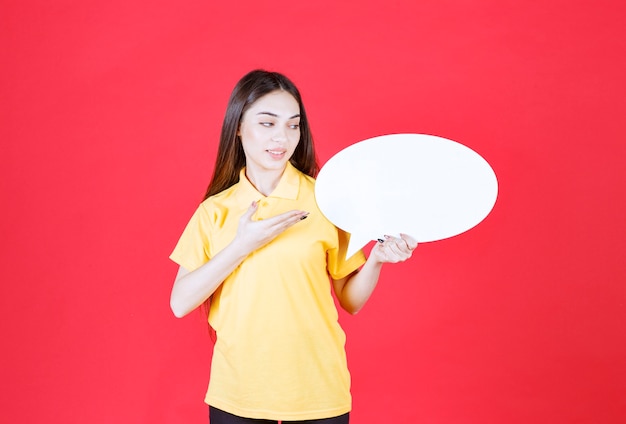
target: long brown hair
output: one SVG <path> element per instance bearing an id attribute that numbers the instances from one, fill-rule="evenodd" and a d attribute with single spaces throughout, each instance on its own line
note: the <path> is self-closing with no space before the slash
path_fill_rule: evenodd
<path id="1" fill-rule="evenodd" d="M 261 70 L 254 70 L 245 75 L 236 85 L 229 99 L 222 127 L 216 162 L 214 168 L 213 175 L 206 191 L 204 198 L 205 199 L 226 189 L 238 182 L 241 169 L 245 166 L 245 155 L 240 141 L 237 135 L 242 117 L 248 108 L 261 97 L 274 91 L 281 90 L 290 93 L 298 103 L 300 110 L 300 141 L 290 160 L 293 166 L 302 172 L 315 178 L 319 170 L 314 148 L 313 140 L 304 106 L 299 91 L 293 82 L 280 73 Z"/>

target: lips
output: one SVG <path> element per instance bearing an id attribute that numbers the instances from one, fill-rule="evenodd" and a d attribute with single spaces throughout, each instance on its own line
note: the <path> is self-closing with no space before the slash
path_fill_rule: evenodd
<path id="1" fill-rule="evenodd" d="M 282 158 L 286 152 L 286 150 L 265 150 L 274 158 Z"/>

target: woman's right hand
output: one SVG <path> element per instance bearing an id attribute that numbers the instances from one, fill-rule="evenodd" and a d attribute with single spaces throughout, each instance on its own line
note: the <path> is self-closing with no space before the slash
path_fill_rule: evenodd
<path id="1" fill-rule="evenodd" d="M 258 208 L 258 201 L 254 201 L 244 214 L 240 218 L 236 236 L 234 240 L 247 254 L 267 244 L 290 227 L 304 219 L 308 216 L 308 212 L 297 210 L 289 211 L 266 219 L 256 220 L 251 219 Z"/>

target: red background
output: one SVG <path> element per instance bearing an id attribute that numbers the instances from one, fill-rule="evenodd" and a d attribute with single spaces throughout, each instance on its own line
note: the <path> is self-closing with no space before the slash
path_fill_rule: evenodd
<path id="1" fill-rule="evenodd" d="M 200 312 L 177 321 L 167 305 L 176 267 L 167 257 L 202 195 L 212 170 L 219 130 L 230 89 L 244 73 L 258 66 L 287 73 L 303 91 L 322 163 L 342 148 L 366 138 L 393 132 L 430 133 L 458 141 L 481 153 L 497 172 L 500 194 L 493 212 L 481 225 L 458 237 L 420 246 L 412 262 L 386 267 L 375 296 L 357 317 L 342 315 L 353 379 L 354 423 L 626 423 L 626 231 L 625 8 L 620 0 L 522 2 L 507 0 L 252 2 L 164 1 L 1 1 L 0 194 L 2 198 L 0 273 L 2 421 L 28 423 L 206 423 L 206 409 L 202 402 L 207 381 L 211 345 Z M 377 173 L 394 164 L 381 163 Z"/>

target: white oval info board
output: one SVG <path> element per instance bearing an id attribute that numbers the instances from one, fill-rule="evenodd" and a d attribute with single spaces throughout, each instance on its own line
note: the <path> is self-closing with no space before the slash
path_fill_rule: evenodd
<path id="1" fill-rule="evenodd" d="M 351 234 L 347 257 L 351 256 L 371 240 L 375 240 L 385 235 L 396 235 L 403 233 L 413 236 L 419 242 L 428 242 L 448 238 L 464 232 L 479 224 L 490 212 L 495 204 L 498 192 L 497 178 L 489 163 L 468 147 L 448 139 L 424 134 L 393 134 L 371 138 L 347 147 L 332 157 L 322 168 L 317 178 L 315 190 L 316 201 L 321 211 L 334 225 Z"/>

